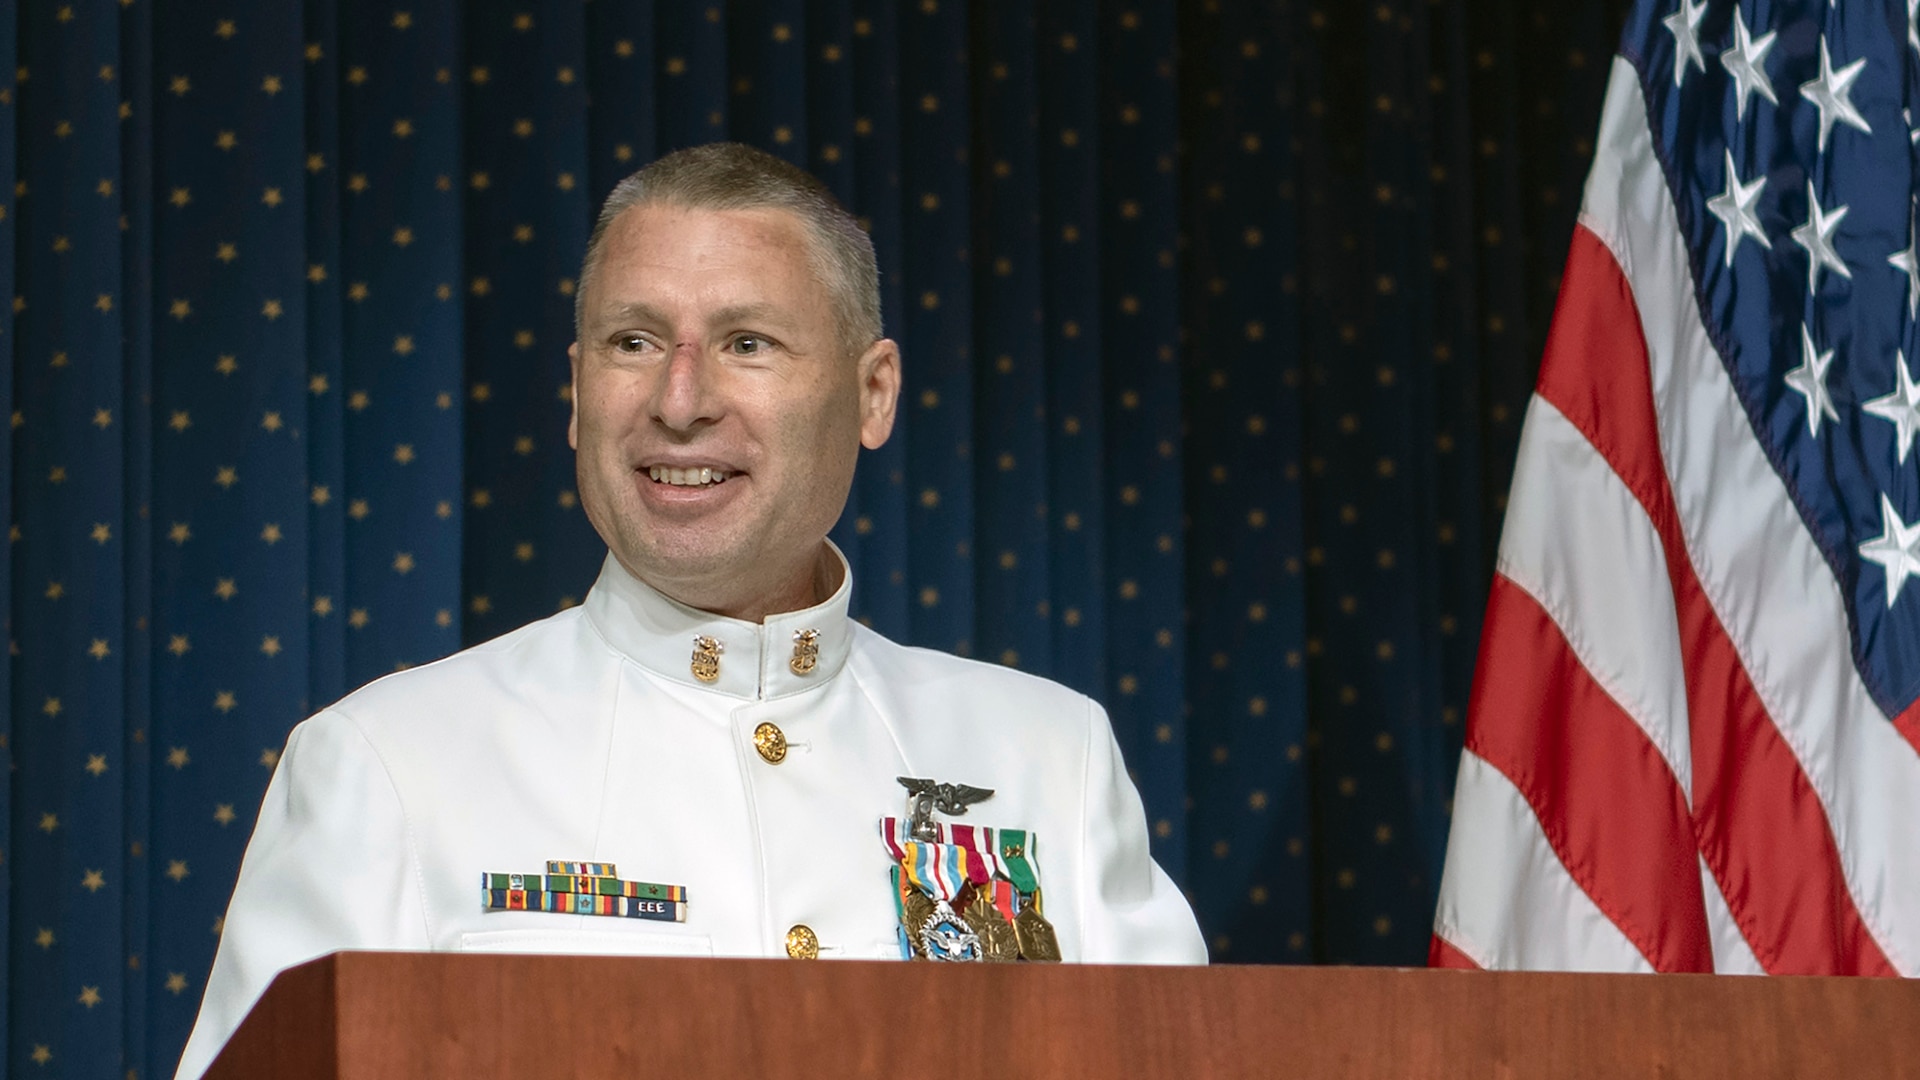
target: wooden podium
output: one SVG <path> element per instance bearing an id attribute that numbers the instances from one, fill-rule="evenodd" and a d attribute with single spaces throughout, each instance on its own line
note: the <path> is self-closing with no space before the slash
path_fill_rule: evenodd
<path id="1" fill-rule="evenodd" d="M 861 1077 L 1012 1080 L 1025 1077 L 1581 1078 L 1920 1077 L 1920 983 L 1895 980 L 1542 974 L 1299 967 L 1162 968 L 379 953 L 340 953 L 281 973 L 207 1075 L 216 1078 L 621 1077 Z"/>

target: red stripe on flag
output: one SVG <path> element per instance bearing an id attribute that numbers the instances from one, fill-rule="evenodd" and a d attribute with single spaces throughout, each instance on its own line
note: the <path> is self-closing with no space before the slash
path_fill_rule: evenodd
<path id="1" fill-rule="evenodd" d="M 1693 832 L 1686 799 L 1670 768 L 1639 726 L 1586 671 L 1556 623 L 1532 596 L 1504 576 L 1494 577 L 1472 697 L 1467 747 L 1510 779 L 1535 812 L 1550 845 L 1573 879 L 1657 970 L 1664 972 L 1712 972 L 1713 964 Z"/>
<path id="2" fill-rule="evenodd" d="M 1845 884 L 1836 843 L 1814 788 L 1762 704 L 1688 557 L 1660 447 L 1644 332 L 1629 283 L 1609 250 L 1584 226 L 1574 236 L 1536 392 L 1582 431 L 1644 507 L 1664 544 L 1685 658 L 1693 782 L 1693 819 L 1699 846 L 1749 944 L 1766 970 L 1776 974 L 1896 974 L 1862 922 Z"/>
<path id="3" fill-rule="evenodd" d="M 1431 968 L 1441 968 L 1465 970 L 1481 970 L 1474 961 L 1437 934 L 1431 937 L 1428 965 Z"/>
<path id="4" fill-rule="evenodd" d="M 1916 700 L 1893 719 L 1893 723 L 1902 736 L 1918 751 L 1920 751 L 1920 700 Z"/>

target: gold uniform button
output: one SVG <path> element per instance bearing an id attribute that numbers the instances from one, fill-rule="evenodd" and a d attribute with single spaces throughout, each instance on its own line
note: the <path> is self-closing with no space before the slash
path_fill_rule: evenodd
<path id="1" fill-rule="evenodd" d="M 787 955 L 794 959 L 809 960 L 818 958 L 820 946 L 816 933 L 809 927 L 803 924 L 796 924 L 786 933 L 785 946 Z"/>
<path id="2" fill-rule="evenodd" d="M 786 738 L 780 728 L 771 722 L 763 722 L 756 727 L 753 736 L 754 745 L 761 758 L 771 764 L 780 764 L 787 755 L 788 745 Z"/>

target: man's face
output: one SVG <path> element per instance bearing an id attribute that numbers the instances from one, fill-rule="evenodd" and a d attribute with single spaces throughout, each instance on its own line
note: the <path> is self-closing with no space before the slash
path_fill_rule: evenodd
<path id="1" fill-rule="evenodd" d="M 810 268 L 805 225 L 782 210 L 711 211 L 648 203 L 624 212 L 609 228 L 584 300 L 579 340 L 572 346 L 573 416 L 569 431 L 585 513 L 621 563 L 636 576 L 692 607 L 748 618 L 809 605 L 823 541 L 845 504 L 860 446 L 879 447 L 890 433 L 899 384 L 898 349 L 883 340 L 856 357 L 841 339 L 830 293 Z"/>

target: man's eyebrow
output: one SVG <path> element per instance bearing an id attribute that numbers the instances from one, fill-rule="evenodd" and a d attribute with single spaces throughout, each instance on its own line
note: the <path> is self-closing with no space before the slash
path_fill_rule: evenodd
<path id="1" fill-rule="evenodd" d="M 777 315 L 777 307 L 769 303 L 759 302 L 725 307 L 714 312 L 709 318 L 710 325 L 719 326 L 735 324 L 768 318 Z"/>
<path id="2" fill-rule="evenodd" d="M 635 323 L 660 325 L 669 321 L 659 310 L 643 302 L 630 302 L 609 311 L 605 311 L 598 318 L 589 321 L 614 324 Z"/>

